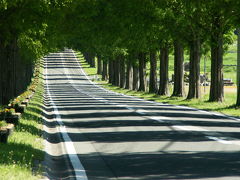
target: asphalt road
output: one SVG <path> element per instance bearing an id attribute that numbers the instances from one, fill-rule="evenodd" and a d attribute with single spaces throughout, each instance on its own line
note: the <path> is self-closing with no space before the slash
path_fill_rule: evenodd
<path id="1" fill-rule="evenodd" d="M 149 180 L 172 179 L 217 179 L 221 180 L 240 179 L 240 135 L 239 131 L 240 121 L 236 119 L 220 115 L 190 108 L 157 103 L 123 95 L 108 91 L 89 81 L 71 50 L 65 50 L 64 52 L 51 54 L 45 58 L 45 77 L 46 83 L 44 136 L 46 155 L 45 159 L 46 173 L 49 179 L 68 179 L 111 180 L 115 179 L 128 180 Z"/>

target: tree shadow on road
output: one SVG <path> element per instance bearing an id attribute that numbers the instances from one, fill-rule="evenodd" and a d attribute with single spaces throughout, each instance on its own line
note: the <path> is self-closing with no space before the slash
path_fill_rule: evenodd
<path id="1" fill-rule="evenodd" d="M 173 126 L 183 127 L 189 125 L 204 127 L 216 127 L 212 134 L 215 138 L 219 138 L 218 129 L 222 128 L 220 136 L 236 138 L 240 138 L 240 133 L 231 130 L 225 131 L 225 128 L 233 127 L 238 128 L 239 124 L 233 121 L 226 121 L 226 117 L 218 116 L 186 108 L 177 108 L 170 105 L 165 105 L 157 107 L 149 103 L 134 99 L 129 99 L 127 102 L 127 97 L 111 94 L 105 91 L 101 91 L 94 86 L 87 84 L 73 84 L 72 86 L 54 83 L 54 85 L 49 85 L 50 92 L 54 94 L 55 104 L 58 109 L 61 120 L 67 132 L 63 132 L 51 133 L 45 132 L 47 142 L 51 144 L 55 144 L 63 142 L 62 135 L 67 134 L 75 145 L 75 147 L 81 149 L 78 145 L 89 143 L 98 153 L 92 152 L 86 152 L 78 155 L 82 163 L 86 170 L 89 179 L 100 180 L 109 180 L 115 177 L 119 179 L 130 180 L 187 179 L 221 178 L 240 177 L 240 155 L 238 146 L 234 146 L 229 152 L 228 145 L 220 143 L 207 137 L 212 133 L 204 131 L 199 128 L 198 131 L 176 130 Z M 57 126 L 56 119 L 56 115 L 47 114 L 51 112 L 47 110 L 45 115 L 50 121 L 44 123 L 49 128 Z M 101 169 L 102 163 L 113 173 L 110 175 Z M 139 115 L 138 111 L 138 107 L 148 111 L 143 115 Z M 151 120 L 152 116 L 159 116 L 159 121 Z M 147 150 L 149 143 L 154 144 L 151 150 Z M 133 109 L 129 109 L 116 105 L 127 105 Z M 54 160 L 61 157 L 47 156 Z M 168 120 L 163 118 L 168 116 Z M 104 148 L 108 148 L 106 152 Z M 109 100 L 106 104 L 106 99 Z M 99 161 L 99 156 L 102 161 Z"/>

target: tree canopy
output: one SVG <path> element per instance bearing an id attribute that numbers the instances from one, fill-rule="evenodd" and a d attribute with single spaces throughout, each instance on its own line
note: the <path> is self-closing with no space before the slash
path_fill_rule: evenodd
<path id="1" fill-rule="evenodd" d="M 225 47 L 228 45 L 231 39 L 233 29 L 238 27 L 240 3 L 234 0 L 214 0 L 210 1 L 202 0 L 197 1 L 191 0 L 112 0 L 36 0 L 2 0 L 0 3 L 0 47 L 2 51 L 1 57 L 2 61 L 8 62 L 10 54 L 17 53 L 21 60 L 33 63 L 42 56 L 55 49 L 59 49 L 67 46 L 78 50 L 92 57 L 96 55 L 103 58 L 104 61 L 119 59 L 119 57 L 136 57 L 130 61 L 130 66 L 141 65 L 141 58 L 145 63 L 149 58 L 151 63 L 156 64 L 154 61 L 158 51 L 161 55 L 161 59 L 162 65 L 160 69 L 162 76 L 167 73 L 168 53 L 174 49 L 176 60 L 176 78 L 179 71 L 181 77 L 174 81 L 175 87 L 182 80 L 181 69 L 182 63 L 184 59 L 183 54 L 184 51 L 190 55 L 190 66 L 191 66 L 189 83 L 190 89 L 188 94 L 188 98 L 199 98 L 199 64 L 202 54 L 208 51 L 212 52 L 211 53 L 212 70 L 211 75 L 211 90 L 209 99 L 212 101 L 223 101 L 222 72 L 222 59 Z M 169 78 L 163 78 L 161 84 L 166 84 Z M 153 81 L 157 81 L 153 73 Z M 156 71 L 153 65 L 151 71 Z M 175 95 L 182 95 L 181 92 Z M 150 58 L 146 54 L 151 54 Z M 1 76 L 4 77 L 4 71 Z"/>

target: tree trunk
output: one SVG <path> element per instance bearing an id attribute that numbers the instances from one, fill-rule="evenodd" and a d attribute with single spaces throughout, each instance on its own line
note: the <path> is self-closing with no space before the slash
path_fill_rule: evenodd
<path id="1" fill-rule="evenodd" d="M 146 91 L 146 53 L 139 53 L 139 58 L 138 56 L 139 64 L 139 78 L 140 82 L 139 80 L 140 83 L 138 91 Z"/>
<path id="2" fill-rule="evenodd" d="M 169 52 L 168 47 L 164 47 L 160 49 L 160 78 L 159 89 L 158 94 L 161 95 L 169 95 L 169 85 L 168 78 L 169 80 L 168 76 L 169 60 Z"/>
<path id="3" fill-rule="evenodd" d="M 16 74 L 15 67 L 15 57 L 14 59 L 15 47 L 14 42 L 11 42 L 10 44 L 6 46 L 4 51 L 5 51 L 3 63 L 2 82 L 1 87 L 2 85 L 2 104 L 5 105 L 9 103 L 9 100 L 14 98 L 15 90 L 15 72 Z M 24 81 L 23 82 L 24 84 Z"/>
<path id="4" fill-rule="evenodd" d="M 17 39 L 16 39 L 13 44 L 12 49 L 13 47 L 12 52 L 13 64 L 12 69 L 13 79 L 11 83 L 13 83 L 13 97 L 16 97 L 17 96 L 25 90 L 27 86 L 24 87 L 24 89 L 17 85 L 17 82 L 19 74 L 21 74 L 21 68 L 19 68 L 18 63 L 19 60 L 21 60 L 20 57 L 17 44 Z"/>
<path id="5" fill-rule="evenodd" d="M 89 63 L 88 53 L 87 52 L 83 52 L 83 55 L 85 60 L 89 65 Z"/>
<path id="6" fill-rule="evenodd" d="M 157 91 L 157 71 L 156 73 L 157 66 L 157 62 L 156 51 L 154 50 L 152 51 L 150 51 L 150 75 L 149 90 L 150 93 L 156 93 Z"/>
<path id="7" fill-rule="evenodd" d="M 19 56 L 16 63 L 17 70 L 16 81 L 16 86 L 19 88 L 16 88 L 15 97 L 18 93 L 19 95 L 24 88 L 25 86 L 25 78 L 26 80 L 25 75 L 25 64 Z"/>
<path id="8" fill-rule="evenodd" d="M 240 105 L 240 81 L 238 81 L 238 83 L 237 88 L 238 86 L 237 91 L 237 97 L 236 106 L 239 107 Z"/>
<path id="9" fill-rule="evenodd" d="M 109 59 L 109 64 L 108 62 L 109 67 L 108 65 L 108 71 L 109 83 L 112 84 L 113 84 L 114 78 L 114 64 L 113 60 Z"/>
<path id="10" fill-rule="evenodd" d="M 133 85 L 133 90 L 138 90 L 139 75 L 139 69 L 135 64 L 133 67 L 133 83 L 132 87 Z"/>
<path id="11" fill-rule="evenodd" d="M 90 67 L 91 67 L 95 68 L 96 64 L 95 66 L 95 57 L 94 53 L 89 53 L 89 57 Z"/>
<path id="12" fill-rule="evenodd" d="M 133 81 L 133 69 L 132 64 L 130 59 L 129 58 L 127 62 L 126 77 L 126 82 L 125 89 L 129 89 L 132 90 L 133 88 L 132 89 Z"/>
<path id="13" fill-rule="evenodd" d="M 211 79 L 210 94 L 209 101 L 214 102 L 212 101 L 222 102 L 223 100 L 224 95 L 223 92 L 223 74 L 222 70 L 223 66 L 223 34 L 220 32 L 217 33 L 212 35 L 211 55 Z"/>
<path id="14" fill-rule="evenodd" d="M 108 63 L 105 61 L 103 61 L 103 65 L 102 74 L 102 80 L 105 81 L 107 80 L 107 69 Z"/>
<path id="15" fill-rule="evenodd" d="M 184 50 L 180 42 L 176 41 L 174 43 L 174 88 L 172 96 L 182 97 L 185 96 L 184 89 L 184 74 L 183 70 L 184 54 Z"/>
<path id="16" fill-rule="evenodd" d="M 123 88 L 125 87 L 125 78 L 126 80 L 125 75 L 126 75 L 125 72 L 125 57 L 122 55 L 119 56 L 120 68 L 120 87 Z"/>
<path id="17" fill-rule="evenodd" d="M 2 51 L 1 53 L 2 49 L 0 49 L 0 106 L 1 106 L 3 102 L 2 103 L 3 100 L 2 99 L 3 95 L 2 90 L 2 80 L 3 78 L 2 73 L 3 69 L 2 71 L 3 67 L 2 68 L 3 65 L 2 60 L 3 62 L 2 55 Z"/>
<path id="18" fill-rule="evenodd" d="M 31 81 L 31 80 L 33 73 L 32 69 L 33 67 L 33 63 L 24 61 L 20 58 L 19 50 L 17 44 L 17 39 L 13 39 L 8 45 L 0 47 L 0 100 L 0 104 L 3 105 L 7 105 L 11 99 L 13 99 L 21 93 L 26 90 L 27 87 Z"/>
<path id="19" fill-rule="evenodd" d="M 120 84 L 120 66 L 119 59 L 118 58 L 114 60 L 114 84 L 112 85 L 119 86 Z"/>
<path id="20" fill-rule="evenodd" d="M 238 28 L 237 31 L 238 36 L 237 43 L 237 52 L 238 50 L 237 57 L 237 97 L 236 106 L 239 107 L 240 107 L 240 28 Z"/>
<path id="21" fill-rule="evenodd" d="M 200 55 L 201 57 L 200 50 L 200 41 L 201 40 L 197 39 L 193 41 L 190 46 L 190 62 L 189 67 L 190 65 L 189 72 L 189 90 L 188 94 L 187 99 L 198 98 L 200 98 Z"/>
<path id="22" fill-rule="evenodd" d="M 102 73 L 102 62 L 101 55 L 97 55 L 97 74 L 101 75 Z"/>
<path id="23" fill-rule="evenodd" d="M 6 59 L 4 50 L 6 49 L 2 46 L 3 44 L 4 43 L 0 42 L 0 105 L 3 105 L 3 101 L 4 93 L 3 95 L 4 88 L 3 84 L 5 79 L 4 73 L 5 69 L 4 71 L 5 67 L 4 69 Z"/>
<path id="24" fill-rule="evenodd" d="M 16 75 L 15 77 L 16 71 L 15 67 L 14 48 L 14 44 L 12 43 L 9 48 L 8 61 L 9 62 L 8 65 L 9 66 L 8 69 L 8 75 L 7 80 L 8 85 L 7 92 L 5 92 L 5 96 L 6 95 L 8 99 L 7 104 L 9 101 L 9 100 L 14 98 L 15 90 L 15 79 Z M 25 82 L 24 80 L 23 83 Z"/>
<path id="25" fill-rule="evenodd" d="M 86 61 L 90 66 L 91 67 L 95 67 L 95 57 L 94 53 L 90 52 L 87 52 L 83 53 L 83 55 Z"/>

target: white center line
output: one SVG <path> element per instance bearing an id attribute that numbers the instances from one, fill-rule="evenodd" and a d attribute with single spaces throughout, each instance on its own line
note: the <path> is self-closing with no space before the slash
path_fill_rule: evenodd
<path id="1" fill-rule="evenodd" d="M 133 108 L 131 107 L 125 107 L 129 110 L 133 110 Z"/>
<path id="2" fill-rule="evenodd" d="M 147 111 L 143 109 L 138 109 L 137 108 L 136 113 L 143 115 L 146 115 L 148 111 Z"/>
<path id="3" fill-rule="evenodd" d="M 206 136 L 207 138 L 221 143 L 224 144 L 234 144 L 230 141 L 224 140 L 216 137 L 210 136 Z M 236 143 L 236 145 L 237 145 L 237 144 Z"/>
<path id="4" fill-rule="evenodd" d="M 191 126 L 181 125 L 175 125 L 171 127 L 175 128 L 173 129 L 178 129 L 186 131 L 198 131 L 205 132 L 209 130 L 205 129 L 195 126 Z"/>

